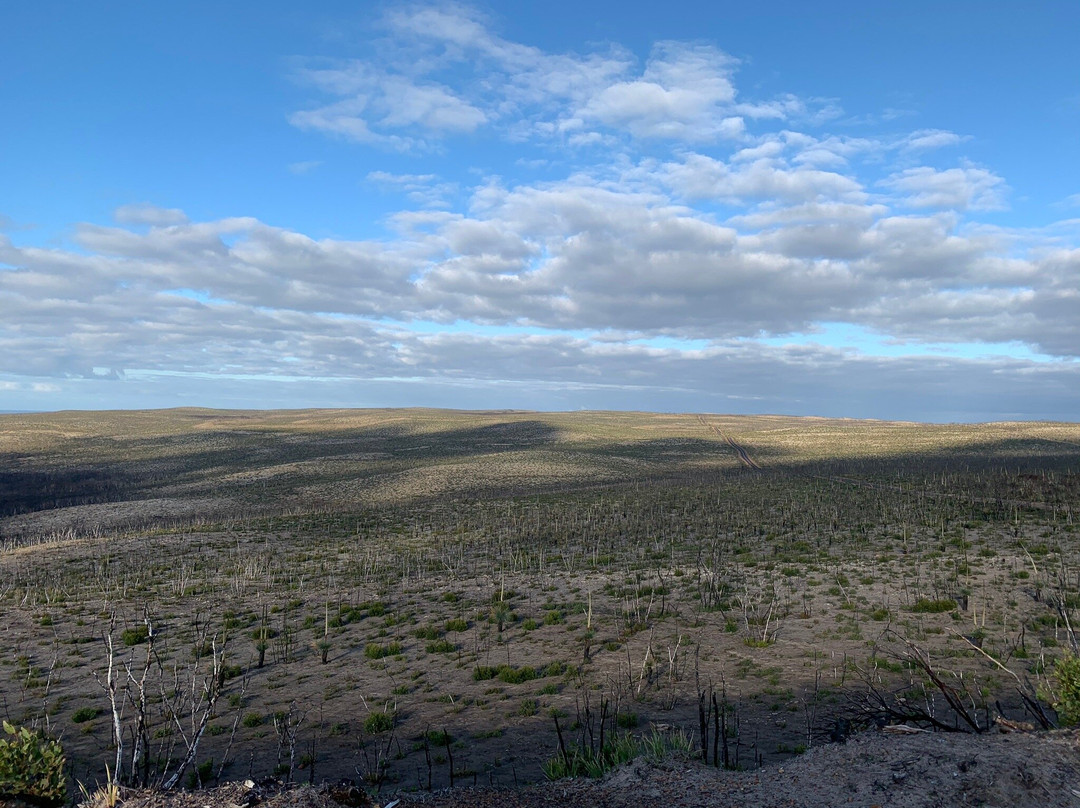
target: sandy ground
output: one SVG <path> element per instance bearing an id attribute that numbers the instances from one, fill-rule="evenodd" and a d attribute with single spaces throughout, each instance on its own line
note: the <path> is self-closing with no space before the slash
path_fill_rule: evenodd
<path id="1" fill-rule="evenodd" d="M 833 806 L 895 806 L 901 808 L 978 805 L 1051 808 L 1080 805 L 1080 738 L 1075 731 L 1037 734 L 1012 733 L 981 736 L 921 733 L 907 737 L 877 732 L 863 733 L 845 744 L 820 746 L 786 765 L 747 772 L 723 772 L 688 760 L 670 760 L 657 766 L 638 759 L 601 780 L 567 780 L 533 786 L 521 790 L 461 788 L 436 792 L 383 795 L 373 805 L 432 806 L 443 808 L 517 808 L 667 806 L 826 808 Z M 367 805 L 356 790 L 302 787 L 289 790 L 266 783 L 250 788 L 233 783 L 210 791 L 169 794 L 126 794 L 124 804 L 127 808 L 236 808 L 259 805 L 269 808 L 332 808 Z"/>

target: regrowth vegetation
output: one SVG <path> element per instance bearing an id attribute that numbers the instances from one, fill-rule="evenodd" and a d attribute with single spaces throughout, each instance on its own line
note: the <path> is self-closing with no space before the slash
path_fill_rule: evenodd
<path id="1" fill-rule="evenodd" d="M 1080 668 L 1075 634 L 1080 596 L 1076 516 L 1080 495 L 1080 427 L 1062 424 L 919 425 L 810 419 L 593 413 L 560 414 L 399 411 L 65 413 L 0 417 L 0 596 L 10 648 L 0 662 L 0 691 L 11 717 L 36 739 L 59 734 L 76 780 L 113 783 L 200 787 L 231 776 L 362 777 L 372 791 L 478 782 L 509 784 L 568 774 L 597 774 L 635 755 L 680 752 L 721 768 L 752 768 L 868 726 L 902 721 L 937 731 L 983 732 L 1002 721 L 1041 727 L 1080 721 Z"/>

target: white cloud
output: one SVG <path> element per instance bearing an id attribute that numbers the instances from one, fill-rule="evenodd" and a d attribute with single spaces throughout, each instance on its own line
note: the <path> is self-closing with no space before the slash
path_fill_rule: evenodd
<path id="1" fill-rule="evenodd" d="M 668 186 L 689 199 L 717 199 L 735 203 L 746 203 L 753 200 L 769 199 L 790 203 L 802 203 L 820 199 L 861 200 L 866 196 L 858 181 L 843 174 L 806 167 L 789 167 L 783 161 L 762 157 L 751 162 L 743 160 L 731 166 L 718 159 L 691 152 L 682 161 L 665 163 L 658 174 Z"/>
<path id="2" fill-rule="evenodd" d="M 449 207 L 449 198 L 458 191 L 456 183 L 442 182 L 435 174 L 397 174 L 379 170 L 368 172 L 367 180 L 383 189 L 403 192 L 408 200 L 423 207 L 432 208 Z"/>
<path id="3" fill-rule="evenodd" d="M 485 113 L 459 97 L 447 87 L 434 83 L 419 83 L 406 76 L 387 74 L 355 62 L 340 69 L 308 70 L 302 75 L 310 82 L 328 92 L 346 97 L 330 104 L 293 113 L 289 121 L 300 129 L 321 131 L 359 142 L 379 144 L 402 150 L 427 146 L 428 139 L 451 133 L 469 133 L 488 120 Z M 419 135 L 400 135 L 398 131 L 418 129 Z"/>
<path id="4" fill-rule="evenodd" d="M 322 165 L 322 161 L 315 160 L 309 161 L 302 161 L 289 164 L 287 167 L 290 173 L 300 176 L 305 175 L 310 173 Z"/>
<path id="5" fill-rule="evenodd" d="M 946 130 L 932 129 L 922 129 L 911 133 L 903 139 L 903 148 L 911 150 L 926 150 L 935 149 L 958 145 L 970 138 Z"/>
<path id="6" fill-rule="evenodd" d="M 943 208 L 959 210 L 1002 210 L 1006 208 L 1005 198 L 1008 188 L 1003 179 L 987 169 L 970 166 L 941 170 L 926 166 L 922 166 L 895 173 L 882 182 L 882 186 L 903 194 L 902 200 L 904 204 L 917 208 Z"/>
<path id="7" fill-rule="evenodd" d="M 189 220 L 181 210 L 163 208 L 146 203 L 139 203 L 120 206 L 114 210 L 113 217 L 118 224 L 127 225 L 147 225 L 158 227 L 183 224 Z"/>
<path id="8" fill-rule="evenodd" d="M 741 137 L 744 131 L 743 118 L 729 114 L 728 109 L 735 99 L 736 92 L 730 76 L 736 61 L 712 46 L 663 42 L 655 46 L 640 78 L 611 84 L 590 98 L 579 111 L 582 118 L 596 120 L 606 125 L 625 129 L 637 137 L 668 138 L 691 141 Z"/>
<path id="9" fill-rule="evenodd" d="M 80 251 L 18 247 L 0 237 L 0 262 L 16 268 L 0 273 L 0 303 L 21 316 L 0 329 L 7 360 L 47 373 L 81 373 L 91 367 L 130 367 L 133 360 L 198 365 L 199 342 L 219 333 L 230 344 L 227 363 L 256 368 L 269 360 L 265 346 L 332 332 L 337 322 L 349 356 L 373 339 L 377 321 L 428 321 L 721 340 L 806 332 L 820 322 L 848 322 L 920 342 L 1018 342 L 1059 357 L 1080 357 L 1080 336 L 1074 312 L 1080 293 L 1080 259 L 1073 249 L 1048 250 L 1037 242 L 1025 256 L 1005 232 L 965 228 L 957 212 L 901 216 L 866 195 L 851 176 L 761 159 L 732 165 L 690 153 L 680 161 L 574 175 L 562 181 L 508 187 L 491 180 L 472 190 L 468 212 L 405 210 L 390 219 L 396 234 L 382 241 L 317 240 L 249 218 L 178 224 L 146 230 L 85 225 L 76 231 Z M 369 181 L 410 193 L 441 185 L 436 175 L 371 172 Z M 726 200 L 742 212 L 723 223 L 679 200 L 695 196 Z M 319 361 L 320 373 L 350 372 L 352 359 Z M 199 290 L 196 298 L 178 296 L 175 290 Z"/>
<path id="10" fill-rule="evenodd" d="M 577 147 L 606 142 L 605 134 L 645 139 L 690 142 L 736 141 L 747 138 L 746 120 L 803 120 L 820 124 L 840 114 L 833 101 L 803 100 L 790 95 L 756 101 L 738 100 L 733 78 L 738 61 L 712 45 L 667 41 L 657 43 L 640 69 L 634 56 L 618 46 L 583 54 L 555 54 L 498 37 L 475 10 L 456 4 L 393 10 L 383 21 L 389 36 L 378 43 L 375 58 L 346 60 L 332 66 L 300 70 L 298 79 L 337 100 L 290 115 L 295 126 L 401 150 L 428 148 L 442 136 L 493 126 L 510 140 L 558 138 Z"/>

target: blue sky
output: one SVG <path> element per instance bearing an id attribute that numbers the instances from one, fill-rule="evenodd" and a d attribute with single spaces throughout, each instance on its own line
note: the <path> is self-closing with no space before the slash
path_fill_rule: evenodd
<path id="1" fill-rule="evenodd" d="M 1080 116 L 1080 7 L 1075 3 L 568 3 L 229 3 L 44 2 L 0 7 L 0 11 L 0 410 L 198 405 L 244 407 L 432 405 L 453 407 L 600 408 L 784 413 L 924 420 L 1075 419 L 1080 399 L 1080 181 L 1076 153 Z"/>

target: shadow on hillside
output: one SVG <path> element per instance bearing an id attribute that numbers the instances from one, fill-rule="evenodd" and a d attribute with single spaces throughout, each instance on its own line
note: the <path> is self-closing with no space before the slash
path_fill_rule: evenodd
<path id="1" fill-rule="evenodd" d="M 248 425 L 149 438 L 139 435 L 74 439 L 63 443 L 63 453 L 0 455 L 0 517 L 67 507 L 132 501 L 157 497 L 241 497 L 254 508 L 274 506 L 305 485 L 363 478 L 375 482 L 384 474 L 400 472 L 448 460 L 555 447 L 564 455 L 581 458 L 583 470 L 594 464 L 616 468 L 618 480 L 572 479 L 531 484 L 523 478 L 504 485 L 464 481 L 461 489 L 480 496 L 498 497 L 533 491 L 563 492 L 633 484 L 721 484 L 737 475 L 864 480 L 881 486 L 902 478 L 905 485 L 958 474 L 976 488 L 983 476 L 1063 474 L 1073 486 L 1080 470 L 1080 444 L 1037 438 L 1010 438 L 928 450 L 893 446 L 889 453 L 854 456 L 808 460 L 793 449 L 755 446 L 752 432 L 733 436 L 761 469 L 751 468 L 720 435 L 561 443 L 562 430 L 540 418 L 517 415 L 476 426 L 422 431 L 438 422 L 410 419 L 407 413 L 399 420 L 348 429 L 304 430 Z M 1034 480 L 1024 500 L 1042 497 Z M 255 483 L 264 472 L 273 484 Z"/>
<path id="2" fill-rule="evenodd" d="M 560 435 L 559 430 L 539 420 L 516 420 L 469 428 L 418 433 L 401 424 L 326 433 L 312 433 L 250 430 L 201 432 L 155 438 L 120 439 L 106 443 L 99 438 L 74 439 L 66 444 L 64 458 L 0 455 L 0 517 L 57 508 L 150 498 L 167 486 L 213 482 L 227 474 L 271 468 L 287 464 L 356 458 L 410 465 L 447 459 L 501 453 L 554 444 Z"/>

